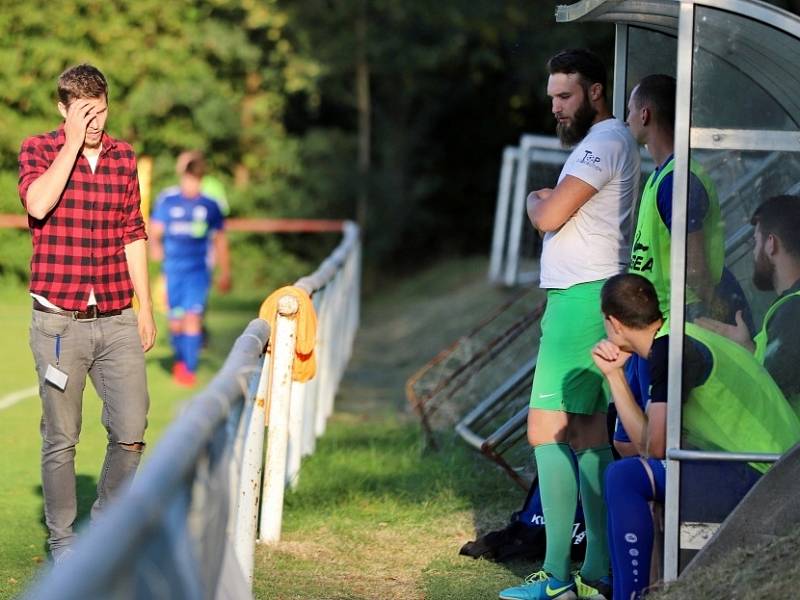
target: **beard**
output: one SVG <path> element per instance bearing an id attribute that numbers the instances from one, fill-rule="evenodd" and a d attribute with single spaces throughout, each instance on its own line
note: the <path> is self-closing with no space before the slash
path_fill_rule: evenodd
<path id="1" fill-rule="evenodd" d="M 774 264 L 769 261 L 763 247 L 754 260 L 753 283 L 756 288 L 761 291 L 774 291 L 774 278 L 775 268 Z"/>
<path id="2" fill-rule="evenodd" d="M 556 129 L 557 135 L 561 143 L 564 148 L 571 148 L 581 141 L 586 135 L 591 127 L 598 111 L 594 109 L 588 99 L 588 94 L 585 93 L 583 102 L 574 115 L 570 124 L 566 125 L 559 122 Z"/>
<path id="3" fill-rule="evenodd" d="M 103 137 L 101 132 L 96 141 L 90 140 L 88 136 L 85 137 L 84 142 L 84 148 L 92 149 L 96 149 L 101 147 Z"/>

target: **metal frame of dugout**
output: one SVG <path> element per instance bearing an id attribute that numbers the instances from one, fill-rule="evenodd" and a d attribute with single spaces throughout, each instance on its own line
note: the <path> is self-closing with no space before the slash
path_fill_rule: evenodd
<path id="1" fill-rule="evenodd" d="M 530 384 L 536 364 L 536 355 L 518 367 L 510 377 L 473 407 L 455 426 L 456 433 L 468 444 L 494 462 L 524 489 L 528 489 L 535 475 L 529 460 L 519 460 L 519 446 L 528 446 L 525 438 Z M 764 178 L 774 178 L 781 164 L 777 156 L 773 155 L 749 161 L 737 156 L 737 161 L 744 163 L 744 174 L 720 189 L 722 208 L 730 212 L 748 216 L 753 207 L 746 201 L 759 196 L 759 182 Z M 745 218 L 728 226 L 725 237 L 726 266 L 741 272 L 747 272 L 752 246 L 752 224 Z M 693 531 L 691 545 L 696 549 L 707 537 L 714 525 L 697 523 L 685 529 Z M 499 194 L 495 232 L 498 232 L 497 222 L 507 222 L 508 200 L 514 196 L 507 189 Z M 504 165 L 505 176 L 501 174 L 501 191 L 504 180 L 508 186 L 509 171 L 517 168 L 518 148 L 507 148 L 505 156 L 513 161 L 510 166 Z M 725 166 L 713 156 L 705 156 L 700 160 L 707 169 L 714 171 Z M 532 334 L 530 317 L 540 318 L 544 306 L 537 306 L 536 310 L 526 317 L 524 335 Z M 522 136 L 529 141 L 520 147 L 536 147 L 539 136 Z M 549 164 L 550 157 L 531 156 L 531 166 L 542 162 Z M 787 191 L 792 194 L 800 193 L 800 181 Z M 426 433 L 431 433 L 424 414 L 422 420 Z M 450 380 L 443 380 L 442 386 L 448 384 Z M 440 354 L 432 363 L 442 359 Z M 549 145 L 551 138 L 543 138 Z M 563 163 L 567 151 L 560 158 Z M 430 368 L 428 364 L 421 372 Z"/>
<path id="2" fill-rule="evenodd" d="M 800 175 L 800 105 L 800 17 L 757 0 L 586 0 L 556 8 L 556 22 L 563 23 L 592 21 L 614 23 L 616 31 L 613 108 L 617 116 L 625 114 L 625 102 L 632 85 L 647 73 L 674 72 L 677 80 L 674 189 L 672 222 L 670 363 L 668 403 L 664 575 L 667 582 L 677 577 L 686 540 L 682 530 L 681 469 L 689 469 L 696 460 L 739 461 L 775 461 L 775 455 L 698 452 L 681 448 L 681 395 L 686 271 L 686 237 L 688 170 L 690 156 L 709 154 L 721 157 L 728 167 L 738 159 L 752 161 L 737 178 L 745 188 L 748 168 L 752 173 L 758 202 L 770 194 L 797 192 Z M 726 258 L 743 264 L 751 253 L 743 252 L 752 233 L 746 220 L 727 224 L 734 228 L 726 233 Z M 759 163 L 764 174 L 771 163 L 781 165 L 781 177 L 759 176 L 753 162 Z M 751 208 L 738 202 L 722 207 L 728 218 L 736 205 L 742 214 Z M 752 302 L 757 323 L 763 315 L 756 302 Z"/>

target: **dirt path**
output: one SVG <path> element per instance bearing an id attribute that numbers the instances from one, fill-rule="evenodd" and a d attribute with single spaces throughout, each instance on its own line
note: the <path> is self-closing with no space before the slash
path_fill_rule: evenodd
<path id="1" fill-rule="evenodd" d="M 337 411 L 364 414 L 407 413 L 404 391 L 405 382 L 414 372 L 480 321 L 488 313 L 512 294 L 507 290 L 491 287 L 486 280 L 486 261 L 482 259 L 464 259 L 439 265 L 412 279 L 403 280 L 368 299 L 363 306 L 361 323 L 351 360 L 340 388 Z"/>

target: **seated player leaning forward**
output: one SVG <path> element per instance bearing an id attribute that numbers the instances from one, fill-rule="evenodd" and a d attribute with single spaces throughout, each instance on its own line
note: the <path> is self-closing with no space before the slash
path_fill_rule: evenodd
<path id="1" fill-rule="evenodd" d="M 606 496 L 610 547 L 614 577 L 614 600 L 636 598 L 647 588 L 653 539 L 652 520 L 647 502 L 664 500 L 665 474 L 667 367 L 669 338 L 653 285 L 637 274 L 624 274 L 610 278 L 603 287 L 601 297 L 607 338 L 596 345 L 592 352 L 593 360 L 607 380 L 622 423 L 641 456 L 626 458 L 611 465 L 606 472 Z M 800 422 L 770 376 L 747 351 L 723 337 L 687 322 L 683 377 L 685 395 L 683 409 L 683 437 L 687 444 L 697 449 L 739 452 L 782 453 L 800 439 Z M 651 386 L 649 390 L 640 390 L 646 406 L 644 410 L 636 401 L 624 372 L 624 364 L 632 354 L 649 358 Z M 764 463 L 751 463 L 740 467 L 750 473 L 750 486 L 770 467 Z"/>

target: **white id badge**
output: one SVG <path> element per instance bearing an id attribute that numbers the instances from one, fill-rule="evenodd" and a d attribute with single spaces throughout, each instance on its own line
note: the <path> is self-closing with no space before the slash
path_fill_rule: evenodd
<path id="1" fill-rule="evenodd" d="M 63 392 L 67 386 L 68 375 L 51 364 L 48 365 L 45 375 L 45 381 Z"/>

